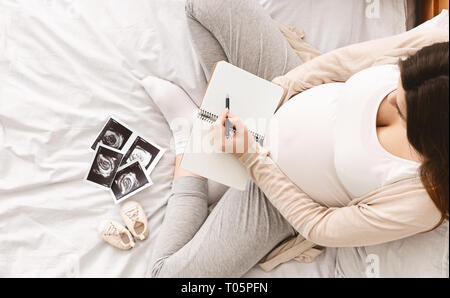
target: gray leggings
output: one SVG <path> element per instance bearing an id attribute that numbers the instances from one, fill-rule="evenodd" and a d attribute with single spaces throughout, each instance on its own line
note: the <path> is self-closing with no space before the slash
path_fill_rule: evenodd
<path id="1" fill-rule="evenodd" d="M 207 200 L 208 190 L 207 181 L 194 177 L 181 177 L 174 180 L 163 223 L 156 241 L 149 273 L 152 277 L 241 277 L 278 244 L 288 237 L 294 235 L 295 231 L 268 200 L 262 191 L 250 180 L 245 191 L 230 189 L 226 192 L 209 214 Z M 209 78 L 212 68 L 217 61 L 224 60 L 268 80 L 287 72 L 302 63 L 266 12 L 255 0 L 186 0 L 186 12 L 191 38 L 205 74 L 205 78 Z"/>

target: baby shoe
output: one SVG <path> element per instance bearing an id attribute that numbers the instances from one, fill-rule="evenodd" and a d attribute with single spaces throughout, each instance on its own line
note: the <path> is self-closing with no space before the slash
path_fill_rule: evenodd
<path id="1" fill-rule="evenodd" d="M 149 232 L 148 227 L 147 218 L 145 213 L 141 205 L 134 201 L 126 201 L 121 207 L 120 213 L 122 217 L 123 221 L 133 236 L 140 240 L 145 240 Z"/>
<path id="2" fill-rule="evenodd" d="M 129 231 L 121 224 L 113 220 L 105 220 L 99 225 L 99 229 L 101 236 L 105 241 L 113 246 L 123 250 L 127 250 L 133 248 L 135 245 L 133 238 Z"/>

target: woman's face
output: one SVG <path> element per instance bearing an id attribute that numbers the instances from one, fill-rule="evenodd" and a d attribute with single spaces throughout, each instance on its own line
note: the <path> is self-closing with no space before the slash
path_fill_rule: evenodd
<path id="1" fill-rule="evenodd" d="M 387 99 L 390 104 L 396 109 L 400 119 L 401 119 L 402 123 L 406 129 L 406 121 L 407 113 L 406 106 L 405 91 L 402 86 L 401 77 L 398 82 L 398 86 L 397 89 L 389 94 Z"/>

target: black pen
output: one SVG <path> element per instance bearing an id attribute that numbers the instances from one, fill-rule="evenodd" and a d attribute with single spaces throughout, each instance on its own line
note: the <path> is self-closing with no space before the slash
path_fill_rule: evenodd
<path id="1" fill-rule="evenodd" d="M 226 138 L 229 138 L 229 121 L 228 116 L 227 114 L 225 121 L 225 128 Z M 229 111 L 230 106 L 230 102 L 228 94 L 226 97 L 225 103 L 226 109 L 228 109 Z"/>

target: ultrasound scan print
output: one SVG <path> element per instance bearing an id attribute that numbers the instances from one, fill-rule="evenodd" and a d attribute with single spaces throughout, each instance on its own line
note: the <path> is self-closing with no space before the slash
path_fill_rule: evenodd
<path id="1" fill-rule="evenodd" d="M 114 177 L 121 162 L 124 154 L 103 146 L 99 146 L 95 155 L 94 159 L 87 177 L 87 181 L 88 180 L 102 186 L 106 187 L 110 187 L 113 181 Z"/>
<path id="2" fill-rule="evenodd" d="M 130 172 L 122 174 L 117 180 L 118 189 L 120 190 L 120 194 L 122 195 L 126 195 L 126 194 L 131 192 L 135 189 L 139 187 L 139 181 L 138 181 L 135 173 Z"/>
<path id="3" fill-rule="evenodd" d="M 131 146 L 123 159 L 122 164 L 128 163 L 137 160 L 141 162 L 145 169 L 148 169 L 160 151 L 157 147 L 152 144 L 141 137 L 137 137 Z"/>
<path id="4" fill-rule="evenodd" d="M 137 160 L 124 168 L 120 169 L 116 174 L 113 182 L 111 187 L 114 197 L 117 201 L 126 199 L 126 198 L 150 185 L 151 182 L 144 172 L 144 169 Z"/>
<path id="5" fill-rule="evenodd" d="M 102 143 L 113 148 L 119 149 L 120 148 L 121 148 L 124 142 L 124 137 L 121 133 L 110 130 L 107 130 L 101 140 Z"/>
<path id="6" fill-rule="evenodd" d="M 110 118 L 99 135 L 94 143 L 91 148 L 95 150 L 98 143 L 101 143 L 107 146 L 120 150 L 122 149 L 132 134 L 132 131 L 126 127 L 122 124 L 112 118 Z"/>
<path id="7" fill-rule="evenodd" d="M 141 163 L 145 165 L 146 169 L 150 164 L 152 159 L 152 154 L 147 151 L 138 145 L 138 146 L 135 147 L 126 161 L 126 163 L 129 163 L 136 160 L 141 162 Z"/>
<path id="8" fill-rule="evenodd" d="M 118 160 L 117 158 L 108 156 L 104 156 L 103 154 L 99 154 L 95 162 L 96 162 L 96 167 L 93 171 L 97 174 L 102 176 L 105 178 L 112 176 L 113 173 L 117 166 Z"/>

